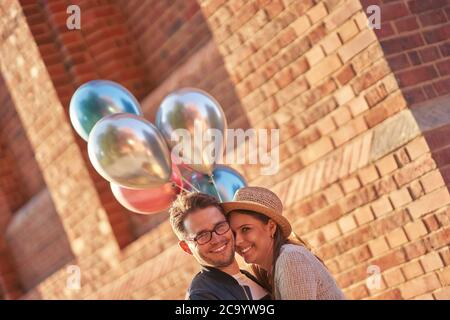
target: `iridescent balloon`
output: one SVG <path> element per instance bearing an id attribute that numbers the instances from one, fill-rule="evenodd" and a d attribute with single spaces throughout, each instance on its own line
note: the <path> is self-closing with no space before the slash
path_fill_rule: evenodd
<path id="1" fill-rule="evenodd" d="M 211 177 L 207 175 L 196 172 L 192 173 L 188 180 L 198 191 L 212 195 L 223 202 L 232 201 L 236 191 L 245 186 L 248 186 L 243 176 L 241 175 L 235 170 L 229 167 L 222 165 L 217 165 L 214 169 Z"/>
<path id="2" fill-rule="evenodd" d="M 108 181 L 128 188 L 137 189 L 160 187 L 170 180 L 172 171 L 170 153 L 161 134 L 158 132 L 157 128 L 145 119 L 135 115 L 122 113 L 106 116 L 96 124 L 89 135 L 88 146 L 88 152 L 90 160 L 97 172 Z"/>
<path id="3" fill-rule="evenodd" d="M 221 165 L 217 165 L 213 171 L 212 179 L 213 179 L 220 195 L 220 199 L 224 202 L 228 201 L 232 201 L 237 190 L 247 185 L 245 178 L 232 168 L 227 166 Z"/>
<path id="4" fill-rule="evenodd" d="M 89 134 L 96 123 L 105 116 L 118 113 L 128 113 L 138 115 L 142 115 L 139 103 L 131 93 L 124 87 L 114 82 L 106 80 L 94 80 L 86 83 L 79 87 L 72 96 L 70 103 L 70 120 L 76 132 L 87 142 Z"/>
<path id="5" fill-rule="evenodd" d="M 212 97 L 202 90 L 190 88 L 185 88 L 173 92 L 164 98 L 159 107 L 156 117 L 156 125 L 163 135 L 172 152 L 175 152 L 181 141 L 172 141 L 172 135 L 181 132 L 177 129 L 183 129 L 190 137 L 190 144 L 180 152 L 184 163 L 188 165 L 195 170 L 207 174 L 211 174 L 215 163 L 222 157 L 225 146 L 225 132 L 227 127 L 226 118 L 220 104 Z M 204 142 L 201 135 L 205 133 L 217 133 L 221 135 L 221 139 L 214 138 Z M 200 137 L 194 134 L 200 132 Z M 208 145 L 213 146 L 209 149 Z"/>
<path id="6" fill-rule="evenodd" d="M 176 198 L 177 195 L 181 190 L 182 185 L 181 174 L 176 165 L 172 163 L 172 174 L 171 181 L 159 187 L 144 189 L 130 189 L 111 183 L 110 184 L 112 192 L 118 202 L 127 209 L 133 212 L 144 214 L 152 214 L 161 212 L 169 208 L 171 204 Z"/>
<path id="7" fill-rule="evenodd" d="M 159 187 L 146 189 L 129 189 L 110 182 L 112 192 L 117 201 L 125 208 L 133 212 L 143 214 L 149 214 L 158 213 L 163 211 L 170 207 L 171 203 L 176 199 L 178 189 L 174 183 L 169 182 Z"/>
<path id="8" fill-rule="evenodd" d="M 190 176 L 188 176 L 187 180 L 195 189 L 190 186 L 186 187 L 191 191 L 197 191 L 211 195 L 219 199 L 218 194 L 212 181 L 211 177 L 207 175 L 200 172 L 191 172 Z"/>

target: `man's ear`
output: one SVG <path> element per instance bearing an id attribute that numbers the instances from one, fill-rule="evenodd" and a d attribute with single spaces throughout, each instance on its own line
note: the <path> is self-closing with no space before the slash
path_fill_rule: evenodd
<path id="1" fill-rule="evenodd" d="M 180 240 L 178 243 L 182 250 L 187 253 L 191 255 L 192 255 L 192 253 L 188 245 L 185 240 Z"/>

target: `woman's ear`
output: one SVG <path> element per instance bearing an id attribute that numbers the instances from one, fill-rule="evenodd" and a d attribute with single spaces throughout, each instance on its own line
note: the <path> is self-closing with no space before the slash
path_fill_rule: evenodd
<path id="1" fill-rule="evenodd" d="M 268 223 L 269 231 L 272 239 L 273 238 L 274 238 L 277 226 L 277 224 L 271 219 L 269 219 Z"/>
<path id="2" fill-rule="evenodd" d="M 178 243 L 182 250 L 187 253 L 191 255 L 192 255 L 192 252 L 189 247 L 186 241 L 182 240 L 181 239 Z"/>

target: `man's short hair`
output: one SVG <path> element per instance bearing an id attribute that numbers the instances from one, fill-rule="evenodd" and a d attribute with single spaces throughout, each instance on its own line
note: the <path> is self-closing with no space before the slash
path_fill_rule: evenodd
<path id="1" fill-rule="evenodd" d="M 184 225 L 184 221 L 188 214 L 200 209 L 204 209 L 211 206 L 215 207 L 221 212 L 225 215 L 225 213 L 218 200 L 213 196 L 203 193 L 193 192 L 188 193 L 181 193 L 173 203 L 169 210 L 170 217 L 170 221 L 172 228 L 180 240 L 186 237 L 187 233 Z"/>

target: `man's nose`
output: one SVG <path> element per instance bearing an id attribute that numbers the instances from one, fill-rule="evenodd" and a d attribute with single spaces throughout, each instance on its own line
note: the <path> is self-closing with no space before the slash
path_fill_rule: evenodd
<path id="1" fill-rule="evenodd" d="M 218 233 L 212 232 L 211 237 L 211 241 L 210 239 L 211 244 L 215 244 L 219 242 L 223 239 L 222 237 L 224 236 L 220 235 L 216 234 Z"/>

